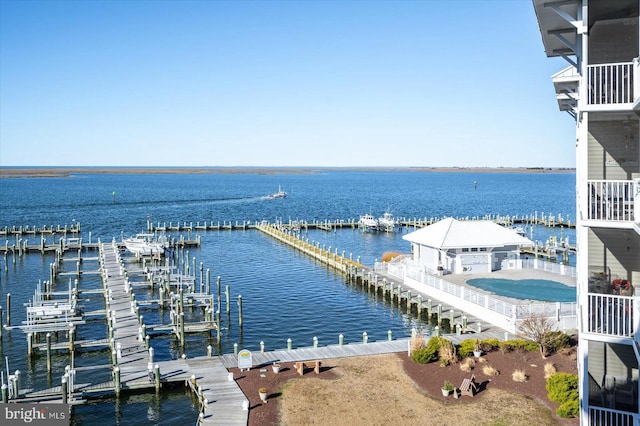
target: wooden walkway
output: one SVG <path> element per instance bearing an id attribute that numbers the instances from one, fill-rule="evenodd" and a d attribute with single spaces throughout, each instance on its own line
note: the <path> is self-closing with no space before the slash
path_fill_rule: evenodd
<path id="1" fill-rule="evenodd" d="M 410 339 L 405 337 L 404 339 L 386 340 L 364 343 L 353 343 L 341 345 L 331 345 L 320 347 L 306 347 L 289 350 L 283 349 L 265 352 L 252 352 L 253 368 L 265 366 L 276 362 L 281 363 L 352 357 L 376 355 L 405 352 L 409 351 Z M 469 333 L 457 335 L 448 335 L 442 336 L 456 344 L 470 338 L 483 340 L 492 338 L 503 339 L 504 335 L 500 329 L 496 328 L 478 333 Z M 225 368 L 237 368 L 237 354 L 225 354 L 220 356 Z"/>
<path id="2" fill-rule="evenodd" d="M 221 357 L 210 358 L 206 357 L 199 357 L 185 360 L 190 373 L 195 377 L 195 384 L 189 379 L 193 390 L 194 386 L 202 408 L 201 424 L 222 425 L 246 425 L 248 421 L 248 412 L 249 402 L 235 380 L 229 380 L 229 373 Z"/>

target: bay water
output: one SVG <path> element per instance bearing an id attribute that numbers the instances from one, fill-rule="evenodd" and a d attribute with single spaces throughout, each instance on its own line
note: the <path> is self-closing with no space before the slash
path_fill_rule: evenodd
<path id="1" fill-rule="evenodd" d="M 83 241 L 109 241 L 146 231 L 148 220 L 156 224 L 280 221 L 349 220 L 370 213 L 377 217 L 390 210 L 396 217 L 422 218 L 548 215 L 575 218 L 575 173 L 503 173 L 387 171 L 316 169 L 294 174 L 254 173 L 248 168 L 240 173 L 186 174 L 78 174 L 62 178 L 9 178 L 0 180 L 0 226 L 49 226 L 81 224 Z M 223 286 L 230 285 L 230 313 L 226 314 L 223 301 L 223 332 L 219 343 L 214 334 L 189 334 L 183 349 L 171 336 L 155 336 L 151 342 L 158 360 L 205 355 L 208 344 L 221 353 L 232 352 L 234 346 L 258 351 L 262 340 L 267 350 L 283 349 L 290 337 L 294 347 L 311 346 L 316 336 L 320 345 L 336 344 L 341 333 L 346 343 L 361 341 L 364 330 L 372 341 L 386 339 L 390 329 L 396 339 L 409 336 L 412 328 L 424 326 L 416 318 L 373 296 L 345 284 L 344 277 L 255 230 L 219 231 L 180 232 L 187 238 L 201 237 L 201 248 L 190 248 L 184 255 L 210 271 L 213 285 L 219 275 Z M 96 401 L 75 408 L 72 424 L 89 424 L 97 420 L 105 424 L 172 424 L 196 421 L 198 404 L 181 388 L 156 395 L 143 393 Z M 26 319 L 23 304 L 29 301 L 39 280 L 47 280 L 53 255 L 31 254 L 0 259 L 0 302 L 5 310 L 6 293 L 12 293 L 12 325 Z M 395 233 L 364 233 L 358 230 L 346 229 L 333 232 L 314 230 L 301 232 L 303 237 L 352 256 L 371 266 L 386 251 L 409 253 L 410 245 L 401 237 L 412 230 L 402 230 Z M 25 335 L 18 330 L 4 331 L 0 351 L 3 360 L 8 360 L 11 371 L 21 370 L 24 388 L 39 389 L 57 385 L 69 360 L 66 351 L 54 355 L 52 374 L 47 374 L 44 354 L 28 358 Z M 539 227 L 527 230 L 529 236 L 544 243 L 550 236 L 567 237 L 575 245 L 575 230 Z M 108 351 L 86 351 L 76 355 L 76 367 L 109 364 Z M 106 336 L 106 322 L 102 318 L 80 326 L 78 339 L 98 339 Z M 109 369 L 84 371 L 76 382 L 109 380 Z M 104 309 L 104 301 L 100 295 L 89 295 L 82 300 L 85 311 Z M 169 323 L 168 313 L 144 311 L 145 323 Z M 83 275 L 79 281 L 79 289 L 100 289 L 98 276 Z M 87 252 L 83 270 L 97 269 L 96 254 Z M 136 288 L 137 300 L 158 297 L 148 288 Z M 237 296 L 243 300 L 243 330 L 238 329 Z M 270 199 L 265 196 L 277 191 L 279 186 L 289 194 L 285 199 Z M 64 291 L 70 286 L 69 277 L 57 280 L 55 290 Z M 17 243 L 14 237 L 7 237 L 9 245 Z M 41 238 L 29 236 L 34 244 Z"/>

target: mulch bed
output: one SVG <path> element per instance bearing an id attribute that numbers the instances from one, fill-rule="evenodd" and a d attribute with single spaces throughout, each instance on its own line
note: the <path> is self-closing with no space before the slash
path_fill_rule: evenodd
<path id="1" fill-rule="evenodd" d="M 551 355 L 544 360 L 538 352 L 517 351 L 506 353 L 496 351 L 483 355 L 486 362 L 498 371 L 499 375 L 485 376 L 479 363 L 472 372 L 465 372 L 460 369 L 458 364 L 442 367 L 436 362 L 428 364 L 416 364 L 404 352 L 396 355 L 402 359 L 404 370 L 420 388 L 431 397 L 439 399 L 448 404 L 472 404 L 482 401 L 487 395 L 486 389 L 494 388 L 526 395 L 547 407 L 560 424 L 571 426 L 579 425 L 579 419 L 559 419 L 555 413 L 557 405 L 547 398 L 546 383 L 544 376 L 544 365 L 549 362 L 554 364 L 558 371 L 577 374 L 576 347 L 563 353 Z M 231 369 L 238 384 L 250 402 L 249 426 L 268 425 L 275 425 L 279 424 L 278 401 L 282 395 L 279 390 L 290 379 L 301 378 L 292 363 L 282 363 L 279 374 L 273 374 L 270 365 L 241 372 L 238 368 Z M 473 373 L 480 389 L 474 397 L 462 396 L 457 399 L 442 396 L 441 388 L 445 379 L 459 387 L 464 378 L 469 378 Z M 338 378 L 332 367 L 322 367 L 319 375 L 314 374 L 313 369 L 306 369 L 303 378 L 310 376 L 329 380 Z M 528 377 L 526 382 L 520 383 L 513 380 L 511 376 L 516 369 L 525 371 Z M 267 402 L 263 403 L 260 399 L 258 391 L 262 386 L 268 390 Z"/>
<path id="2" fill-rule="evenodd" d="M 279 424 L 278 401 L 282 394 L 278 391 L 286 382 L 292 379 L 304 377 L 308 375 L 325 379 L 334 379 L 338 376 L 332 371 L 333 367 L 321 367 L 319 376 L 315 374 L 313 369 L 309 368 L 305 368 L 305 375 L 301 377 L 294 367 L 294 362 L 282 363 L 278 374 L 273 374 L 271 365 L 269 365 L 242 371 L 236 368 L 229 369 L 229 371 L 234 373 L 234 378 L 245 395 L 249 400 L 249 426 L 270 425 L 275 425 Z M 262 402 L 259 396 L 259 389 L 263 387 L 266 388 L 268 394 L 266 403 Z"/>

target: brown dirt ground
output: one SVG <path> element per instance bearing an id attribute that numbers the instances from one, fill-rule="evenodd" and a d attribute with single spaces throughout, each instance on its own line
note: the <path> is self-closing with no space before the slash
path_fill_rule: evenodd
<path id="1" fill-rule="evenodd" d="M 554 413 L 558 405 L 548 400 L 545 386 L 544 367 L 545 363 L 553 363 L 558 371 L 577 374 L 575 349 L 543 359 L 539 353 L 514 351 L 510 353 L 492 352 L 483 356 L 483 363 L 477 363 L 471 372 L 463 372 L 457 364 L 442 368 L 437 362 L 425 365 L 414 363 L 406 353 L 324 360 L 319 376 L 308 368 L 303 376 L 299 376 L 292 363 L 283 363 L 279 373 L 274 375 L 270 365 L 242 372 L 237 369 L 231 369 L 238 384 L 250 401 L 249 426 L 268 425 L 345 425 L 358 424 L 379 425 L 397 424 L 410 425 L 424 424 L 487 425 L 523 425 L 527 424 L 574 426 L 579 424 L 578 419 L 561 419 Z M 473 373 L 480 388 L 475 397 L 443 397 L 440 389 L 445 379 L 458 386 Z M 526 372 L 528 380 L 522 384 L 511 379 L 512 373 L 518 369 Z M 488 376 L 483 373 L 483 364 L 489 364 L 498 371 L 498 375 Z M 268 389 L 267 403 L 261 403 L 258 393 L 260 386 Z"/>

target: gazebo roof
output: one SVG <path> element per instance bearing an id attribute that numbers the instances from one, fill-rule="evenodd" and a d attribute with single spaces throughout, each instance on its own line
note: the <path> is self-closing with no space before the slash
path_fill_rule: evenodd
<path id="1" fill-rule="evenodd" d="M 521 246 L 533 245 L 533 241 L 519 235 L 514 231 L 490 221 L 461 221 L 451 218 L 447 218 L 406 235 L 403 239 L 421 245 L 441 249 L 452 249 L 469 247 L 485 247 L 490 248 L 516 245 Z"/>

